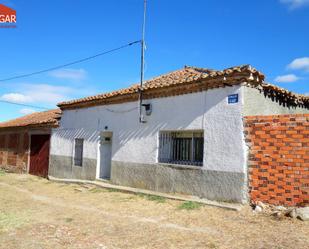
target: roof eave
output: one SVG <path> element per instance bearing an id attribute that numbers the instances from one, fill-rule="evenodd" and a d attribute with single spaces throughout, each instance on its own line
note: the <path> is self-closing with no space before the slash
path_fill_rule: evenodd
<path id="1" fill-rule="evenodd" d="M 242 72 L 242 73 L 231 75 L 220 75 L 216 77 L 211 77 L 201 78 L 184 83 L 154 88 L 148 88 L 144 89 L 143 95 L 145 99 L 155 98 L 166 97 L 191 93 L 196 92 L 209 90 L 215 88 L 219 88 L 237 85 L 247 82 L 255 83 L 258 84 L 263 77 L 259 74 L 254 75 L 249 72 Z M 62 110 L 75 109 L 84 108 L 101 105 L 119 104 L 120 103 L 136 101 L 138 100 L 138 92 L 133 93 L 124 94 L 102 99 L 93 99 L 86 101 L 77 102 L 69 103 L 59 103 L 57 106 Z"/>

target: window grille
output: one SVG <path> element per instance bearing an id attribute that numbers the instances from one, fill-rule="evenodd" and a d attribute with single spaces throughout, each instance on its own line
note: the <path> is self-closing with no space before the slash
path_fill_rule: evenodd
<path id="1" fill-rule="evenodd" d="M 159 162 L 177 164 L 203 166 L 203 155 L 204 139 L 203 132 L 201 131 L 188 132 L 188 131 L 179 132 L 175 132 L 161 131 L 159 137 Z"/>
<path id="2" fill-rule="evenodd" d="M 74 165 L 77 166 L 82 166 L 83 156 L 83 147 L 84 139 L 75 139 L 75 143 L 74 160 Z"/>

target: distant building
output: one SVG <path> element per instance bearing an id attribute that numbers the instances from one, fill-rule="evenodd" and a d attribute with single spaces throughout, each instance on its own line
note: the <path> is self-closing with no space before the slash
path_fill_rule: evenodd
<path id="1" fill-rule="evenodd" d="M 43 112 L 39 112 L 31 114 L 9 121 L 0 123 L 0 168 L 13 172 L 24 173 L 28 172 L 31 174 L 47 177 L 48 176 L 49 154 L 49 148 L 51 129 L 58 127 L 58 121 L 60 117 L 61 111 L 58 109 Z"/>

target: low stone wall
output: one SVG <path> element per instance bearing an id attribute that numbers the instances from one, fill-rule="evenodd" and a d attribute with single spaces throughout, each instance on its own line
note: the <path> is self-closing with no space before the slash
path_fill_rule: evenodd
<path id="1" fill-rule="evenodd" d="M 160 192 L 186 194 L 219 201 L 246 202 L 247 192 L 245 181 L 245 174 L 233 172 L 228 172 L 207 170 L 197 167 L 171 165 L 167 164 L 143 164 L 127 162 L 112 161 L 111 176 L 111 182 L 115 184 L 146 189 L 152 190 Z"/>
<path id="2" fill-rule="evenodd" d="M 304 206 L 309 205 L 309 114 L 292 114 L 290 115 L 254 116 L 249 116 L 245 117 L 245 127 L 246 141 L 249 148 L 249 159 L 248 163 L 249 171 L 249 189 L 251 200 L 256 201 L 260 201 L 275 205 L 296 206 Z"/>
<path id="3" fill-rule="evenodd" d="M 29 134 L 25 131 L 20 132 L 4 132 L 0 133 L 0 168 L 4 169 L 10 172 L 21 173 L 27 173 L 27 168 L 29 152 Z"/>
<path id="4" fill-rule="evenodd" d="M 54 155 L 50 155 L 49 164 L 49 175 L 58 178 L 71 179 L 75 179 L 94 180 L 96 177 L 96 170 L 97 160 L 93 159 L 83 158 L 83 165 L 81 166 L 74 166 L 73 163 L 73 157 Z"/>

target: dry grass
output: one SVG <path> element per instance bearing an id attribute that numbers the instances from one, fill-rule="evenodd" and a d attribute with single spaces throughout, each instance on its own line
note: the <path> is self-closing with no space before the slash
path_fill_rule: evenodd
<path id="1" fill-rule="evenodd" d="M 13 213 L 8 210 L 9 211 L 1 211 L 0 214 L 0 233 L 3 232 L 4 232 L 21 227 L 27 223 L 28 221 L 28 214 L 24 212 L 18 213 L 19 214 Z"/>
<path id="2" fill-rule="evenodd" d="M 90 186 L 54 183 L 41 178 L 25 175 L 4 174 L 0 176 L 0 249 L 25 248 L 29 249 L 40 248 L 160 248 L 272 248 L 308 248 L 309 240 L 309 224 L 298 220 L 287 219 L 277 220 L 271 217 L 253 214 L 249 207 L 245 207 L 241 213 L 207 206 L 200 206 L 196 207 L 194 203 L 186 203 L 168 200 L 160 200 L 153 196 L 137 195 L 111 191 Z M 179 209 L 181 205 L 185 209 Z"/>

